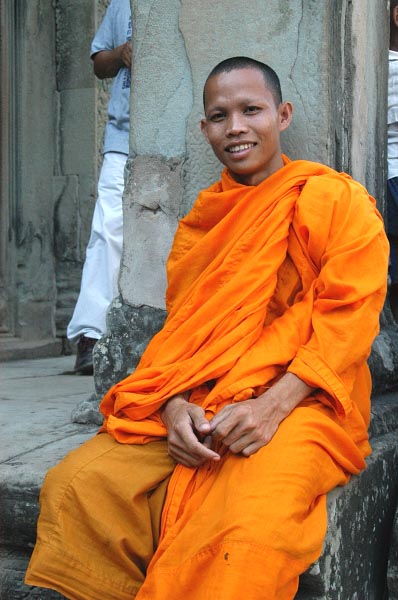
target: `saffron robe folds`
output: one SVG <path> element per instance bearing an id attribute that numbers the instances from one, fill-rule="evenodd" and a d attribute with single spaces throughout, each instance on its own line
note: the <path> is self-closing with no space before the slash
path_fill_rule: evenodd
<path id="1" fill-rule="evenodd" d="M 167 319 L 165 325 L 149 344 L 135 372 L 109 390 L 102 402 L 101 409 L 105 417 L 104 429 L 122 443 L 144 443 L 167 435 L 157 410 L 170 396 L 192 389 L 191 401 L 199 403 L 212 415 L 227 403 L 248 399 L 262 391 L 286 371 L 291 371 L 311 386 L 321 391 L 314 396 L 334 409 L 357 443 L 367 448 L 370 384 L 366 361 L 379 326 L 378 317 L 384 301 L 386 286 L 386 266 L 388 253 L 382 220 L 373 200 L 358 182 L 323 165 L 306 161 L 290 161 L 284 156 L 285 166 L 257 186 L 240 185 L 224 170 L 221 181 L 201 193 L 189 214 L 180 223 L 168 264 Z"/>
<path id="2" fill-rule="evenodd" d="M 291 600 L 297 589 L 299 575 L 319 556 L 326 529 L 326 493 L 365 467 L 365 457 L 370 451 L 367 434 L 370 412 L 370 377 L 366 362 L 375 335 L 386 289 L 388 246 L 380 217 L 364 187 L 347 177 L 319 164 L 285 159 L 285 166 L 255 188 L 239 185 L 224 171 L 221 181 L 202 192 L 189 215 L 181 221 L 168 264 L 168 320 L 147 348 L 136 371 L 109 391 L 102 403 L 107 435 L 99 435 L 72 453 L 48 474 L 43 490 L 37 542 L 27 576 L 27 583 L 53 588 L 76 600 L 170 600 L 241 600 Z M 317 390 L 299 405 L 280 425 L 271 442 L 247 459 L 222 450 L 222 460 L 193 469 L 174 464 L 166 454 L 165 430 L 157 409 L 177 392 L 191 390 L 190 401 L 200 403 L 210 417 L 226 404 L 257 396 L 286 371 L 291 371 Z"/>

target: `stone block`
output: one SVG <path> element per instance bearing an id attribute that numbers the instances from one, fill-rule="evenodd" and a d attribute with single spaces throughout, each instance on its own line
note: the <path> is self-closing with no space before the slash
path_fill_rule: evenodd
<path id="1" fill-rule="evenodd" d="M 65 598 L 56 592 L 48 589 L 28 586 L 24 584 L 24 576 L 29 561 L 30 553 L 29 549 L 23 551 L 17 552 L 13 550 L 6 550 L 0 550 L 0 600 L 60 600 Z"/>
<path id="2" fill-rule="evenodd" d="M 300 579 L 300 591 L 296 600 L 383 600 L 386 588 L 386 576 L 390 535 L 398 496 L 398 438 L 395 431 L 375 439 L 372 444 L 373 452 L 367 462 L 367 469 L 357 477 L 353 477 L 348 485 L 342 488 L 337 488 L 328 495 L 328 517 L 329 525 L 322 556 Z M 398 411 L 398 403 L 396 398 L 394 410 Z"/>
<path id="3" fill-rule="evenodd" d="M 56 260 L 62 261 L 76 261 L 81 260 L 79 242 L 80 219 L 78 209 L 79 179 L 77 175 L 72 175 L 68 176 L 54 176 L 53 181 L 54 211 L 54 248 Z"/>
<path id="4" fill-rule="evenodd" d="M 398 509 L 396 512 L 392 529 L 391 541 L 389 557 L 388 570 L 387 576 L 388 590 L 388 600 L 398 600 Z"/>
<path id="5" fill-rule="evenodd" d="M 95 0 L 64 0 L 56 4 L 57 57 L 57 81 L 59 90 L 95 87 L 92 62 L 90 58 L 90 46 L 95 33 Z"/>
<path id="6" fill-rule="evenodd" d="M 55 296 L 55 290 L 52 291 L 47 300 L 27 298 L 21 296 L 18 307 L 18 321 L 16 327 L 16 332 L 19 338 L 23 341 L 33 340 L 37 341 L 55 339 L 55 308 L 54 304 Z M 36 270 L 37 277 L 39 277 L 40 270 Z M 38 279 L 35 284 L 38 285 Z"/>
<path id="7" fill-rule="evenodd" d="M 379 334 L 373 343 L 372 350 L 369 360 L 369 364 L 372 375 L 373 391 L 378 394 L 387 392 L 390 390 L 398 389 L 398 326 L 394 320 L 388 303 L 386 303 L 380 318 L 381 329 Z"/>
<path id="8" fill-rule="evenodd" d="M 71 414 L 71 420 L 73 423 L 86 424 L 95 424 L 101 426 L 103 422 L 103 417 L 99 410 L 99 402 L 96 394 L 94 393 L 88 398 L 81 400 Z"/>
<path id="9" fill-rule="evenodd" d="M 19 551 L 23 551 L 30 547 L 32 548 L 36 537 L 36 524 L 39 512 L 38 498 L 45 473 L 65 456 L 71 450 L 75 448 L 94 435 L 98 428 L 93 426 L 84 427 L 70 424 L 70 425 L 54 429 L 46 434 L 46 443 L 44 448 L 37 447 L 37 440 L 34 449 L 26 451 L 0 464 L 0 493 L 1 501 L 0 524 L 0 547 L 12 548 Z"/>
<path id="10" fill-rule="evenodd" d="M 163 325 L 166 314 L 163 310 L 145 306 L 136 307 L 121 303 L 120 296 L 112 302 L 107 317 L 107 326 L 109 333 L 102 337 L 95 346 L 93 354 L 94 364 L 94 376 L 95 386 L 98 398 L 102 397 L 113 384 L 126 377 L 135 367 L 148 343 L 155 333 L 160 330 Z"/>
<path id="11" fill-rule="evenodd" d="M 185 43 L 179 24 L 180 0 L 162 0 L 154 5 L 153 0 L 132 0 L 132 15 L 134 26 L 133 61 L 134 65 L 131 92 L 131 133 L 130 142 L 133 155 L 162 155 L 166 158 L 181 157 L 185 151 L 185 124 L 192 106 L 192 85 L 190 65 L 186 54 Z"/>
<path id="12" fill-rule="evenodd" d="M 96 145 L 95 132 L 95 114 L 94 110 L 95 102 L 95 87 L 91 88 L 84 88 L 64 90 L 60 92 L 61 119 L 60 126 L 60 143 L 62 147 L 62 172 L 66 175 L 76 175 L 95 172 L 95 159 L 94 150 Z"/>
<path id="13" fill-rule="evenodd" d="M 142 156 L 129 161 L 127 169 L 127 180 L 125 190 L 128 200 L 124 205 L 124 221 L 125 241 L 121 267 L 120 288 L 123 292 L 123 299 L 128 304 L 136 306 L 145 305 L 163 309 L 165 305 L 166 273 L 166 263 L 177 225 L 181 196 L 180 177 L 181 161 L 169 160 L 154 156 Z"/>

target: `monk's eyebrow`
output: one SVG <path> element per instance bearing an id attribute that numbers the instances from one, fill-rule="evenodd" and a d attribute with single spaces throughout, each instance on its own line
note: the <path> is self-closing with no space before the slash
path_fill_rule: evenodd
<path id="1" fill-rule="evenodd" d="M 225 106 L 221 106 L 223 105 L 219 106 L 208 106 L 207 109 L 208 112 L 218 111 L 221 112 L 225 110 Z"/>
<path id="2" fill-rule="evenodd" d="M 238 105 L 242 107 L 247 106 L 270 106 L 270 101 L 266 98 L 262 97 L 245 97 L 237 98 Z M 205 113 L 206 115 L 211 113 L 224 112 L 228 109 L 229 102 L 227 98 L 221 104 L 217 104 L 213 106 L 207 102 Z"/>
<path id="3" fill-rule="evenodd" d="M 238 96 L 237 100 L 238 104 L 243 106 L 244 105 L 267 104 L 268 104 L 268 99 L 261 97 L 245 97 L 239 98 Z M 219 105 L 212 106 L 208 104 L 210 110 L 215 110 L 222 111 L 227 108 L 229 103 L 227 98 L 223 104 Z"/>

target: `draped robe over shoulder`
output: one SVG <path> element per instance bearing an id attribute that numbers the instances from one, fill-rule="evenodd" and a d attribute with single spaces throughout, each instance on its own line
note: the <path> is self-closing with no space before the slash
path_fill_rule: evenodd
<path id="1" fill-rule="evenodd" d="M 135 372 L 109 390 L 100 406 L 105 417 L 103 429 L 111 435 L 97 435 L 67 457 L 45 478 L 37 542 L 27 574 L 28 584 L 50 587 L 77 600 L 171 600 L 291 600 L 296 594 L 300 576 L 320 555 L 327 525 L 326 493 L 366 467 L 365 458 L 370 452 L 367 430 L 369 422 L 371 381 L 366 361 L 377 330 L 386 289 L 388 243 L 374 201 L 359 183 L 320 164 L 284 159 L 284 166 L 256 187 L 238 185 L 225 170 L 220 181 L 200 194 L 190 213 L 180 223 L 168 262 L 167 321 L 149 344 Z M 201 405 L 209 418 L 227 404 L 258 396 L 289 370 L 316 390 L 281 422 L 271 441 L 247 459 L 220 447 L 220 461 L 207 461 L 194 469 L 177 464 L 167 455 L 166 431 L 158 410 L 172 395 L 190 390 L 189 401 Z"/>
<path id="2" fill-rule="evenodd" d="M 378 317 L 385 297 L 387 249 L 382 220 L 365 188 L 347 176 L 320 164 L 307 161 L 290 161 L 284 156 L 284 166 L 257 186 L 247 186 L 236 183 L 225 169 L 220 181 L 201 193 L 191 211 L 180 223 L 168 262 L 167 319 L 163 328 L 150 342 L 135 372 L 111 388 L 102 401 L 101 409 L 105 417 L 104 429 L 122 443 L 145 443 L 167 435 L 157 410 L 174 394 L 191 390 L 191 400 L 203 406 L 210 416 L 227 403 L 248 399 L 263 391 L 285 372 L 290 371 L 318 390 L 313 396 L 332 407 L 360 443 L 366 443 L 369 414 L 370 380 L 366 363 L 373 340 L 378 331 Z M 375 273 L 375 254 L 380 256 L 379 269 Z"/>

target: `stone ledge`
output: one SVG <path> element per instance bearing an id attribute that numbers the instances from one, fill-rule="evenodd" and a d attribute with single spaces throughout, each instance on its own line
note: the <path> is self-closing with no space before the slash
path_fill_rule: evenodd
<path id="1" fill-rule="evenodd" d="M 383 600 L 390 536 L 398 495 L 398 395 L 390 394 L 374 400 L 372 411 L 373 453 L 368 460 L 368 467 L 359 477 L 353 477 L 348 486 L 334 490 L 328 496 L 329 527 L 322 556 L 301 578 L 297 600 Z M 24 586 L 22 579 L 35 538 L 35 525 L 38 514 L 38 496 L 44 474 L 51 465 L 56 463 L 69 451 L 93 435 L 96 427 L 76 426 L 76 433 L 64 439 L 46 445 L 37 450 L 7 461 L 0 465 L 0 493 L 2 497 L 0 555 L 0 598 L 6 600 L 54 600 L 61 597 L 50 591 Z"/>
<path id="2" fill-rule="evenodd" d="M 398 600 L 398 508 L 395 515 L 392 534 L 389 557 L 389 561 L 387 577 L 388 589 L 388 600 Z"/>
<path id="3" fill-rule="evenodd" d="M 42 588 L 26 586 L 23 582 L 25 573 L 29 559 L 31 550 L 25 551 L 12 551 L 0 550 L 0 600 L 61 600 L 63 596 L 52 590 Z"/>
<path id="4" fill-rule="evenodd" d="M 1 500 L 0 523 L 0 547 L 25 549 L 33 546 L 36 535 L 36 523 L 39 512 L 38 499 L 44 476 L 48 469 L 57 463 L 69 452 L 94 435 L 98 428 L 91 426 L 71 426 L 63 428 L 65 435 L 62 439 L 52 440 L 38 448 L 19 455 L 0 464 L 0 494 Z"/>
<path id="5" fill-rule="evenodd" d="M 61 338 L 53 338 L 31 341 L 25 341 L 18 338 L 1 336 L 0 358 L 0 362 L 14 361 L 18 360 L 44 358 L 61 356 L 64 352 L 64 345 Z"/>
<path id="6" fill-rule="evenodd" d="M 342 488 L 337 488 L 328 495 L 329 525 L 322 556 L 300 579 L 300 590 L 296 600 L 384 600 L 390 536 L 397 502 L 398 486 L 398 436 L 393 432 L 380 437 L 372 442 L 373 452 L 367 462 L 368 468 L 357 477 L 353 477 L 349 484 Z"/>

